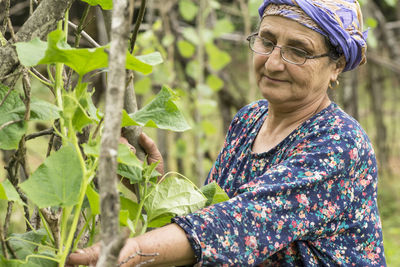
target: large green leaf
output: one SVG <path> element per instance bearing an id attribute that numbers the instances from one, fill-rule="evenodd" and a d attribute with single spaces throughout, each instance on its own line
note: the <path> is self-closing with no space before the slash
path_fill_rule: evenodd
<path id="1" fill-rule="evenodd" d="M 29 42 L 21 42 L 15 44 L 20 62 L 26 66 L 34 66 L 40 64 L 63 63 L 67 65 L 77 72 L 80 76 L 96 69 L 104 68 L 108 66 L 108 55 L 105 51 L 109 46 L 104 46 L 96 48 L 85 49 L 81 48 L 71 48 L 65 41 L 64 33 L 60 30 L 56 30 L 48 34 L 48 41 L 44 42 L 38 39 L 37 38 Z M 152 72 L 152 66 L 139 60 L 127 52 L 126 68 L 138 71 L 144 74 L 148 74 Z"/>
<path id="2" fill-rule="evenodd" d="M 26 124 L 24 121 L 23 122 L 26 108 L 17 91 L 13 90 L 8 94 L 9 88 L 1 84 L 0 85 L 0 102 L 3 102 L 4 98 L 7 97 L 3 104 L 0 107 L 0 127 L 6 123 L 15 122 L 0 129 L 0 149 L 16 149 L 21 138 L 26 132 Z M 30 120 L 53 120 L 59 117 L 59 109 L 55 106 L 45 101 L 33 98 L 32 97 L 30 109 Z"/>
<path id="3" fill-rule="evenodd" d="M 26 205 L 25 204 L 21 199 L 18 193 L 15 189 L 14 187 L 8 179 L 7 179 L 0 183 L 0 199 L 4 199 L 10 201 L 14 201 L 22 205 Z"/>
<path id="4" fill-rule="evenodd" d="M 229 200 L 229 196 L 226 193 L 217 183 L 213 182 L 212 182 L 200 188 L 200 189 L 205 196 L 206 196 L 207 200 L 206 206 L 211 205 Z"/>
<path id="5" fill-rule="evenodd" d="M 129 119 L 127 116 L 123 116 L 122 122 L 122 126 L 141 125 L 139 126 L 151 127 L 170 130 L 175 131 L 184 131 L 190 129 L 190 128 L 182 114 L 174 102 L 174 100 L 176 97 L 172 90 L 164 86 L 154 99 L 148 104 L 144 107 L 138 111 L 132 114 L 129 114 Z"/>
<path id="6" fill-rule="evenodd" d="M 81 0 L 87 3 L 92 6 L 95 6 L 100 5 L 102 9 L 107 10 L 111 10 L 113 8 L 113 4 L 112 0 Z"/>
<path id="7" fill-rule="evenodd" d="M 78 201 L 81 186 L 83 177 L 83 173 L 77 153 L 72 147 L 66 146 L 53 154 L 45 160 L 31 176 L 27 181 L 23 182 L 20 186 L 26 193 L 29 199 L 40 208 L 51 206 L 59 206 L 63 207 L 75 205 Z"/>
<path id="8" fill-rule="evenodd" d="M 150 222 L 160 216 L 171 215 L 182 215 L 191 213 L 203 207 L 208 200 L 193 186 L 193 184 L 185 179 L 180 179 L 176 177 L 167 177 L 160 183 L 156 185 L 154 191 L 149 195 L 145 201 L 144 206 L 148 216 L 148 221 Z"/>

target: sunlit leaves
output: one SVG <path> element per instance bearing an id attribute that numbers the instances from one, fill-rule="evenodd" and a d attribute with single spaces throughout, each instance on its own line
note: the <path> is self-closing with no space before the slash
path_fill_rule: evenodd
<path id="1" fill-rule="evenodd" d="M 83 177 L 83 173 L 77 153 L 72 147 L 65 146 L 46 159 L 31 176 L 27 181 L 23 182 L 20 186 L 28 196 L 28 198 L 40 208 L 52 206 L 58 206 L 65 207 L 75 205 L 78 201 L 80 189 Z"/>

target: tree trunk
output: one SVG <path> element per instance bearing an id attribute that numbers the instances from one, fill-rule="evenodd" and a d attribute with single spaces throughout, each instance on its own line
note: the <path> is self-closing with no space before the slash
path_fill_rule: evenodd
<path id="1" fill-rule="evenodd" d="M 387 128 L 384 122 L 384 111 L 383 107 L 384 99 L 384 78 L 381 71 L 377 65 L 370 64 L 368 70 L 368 83 L 367 90 L 369 91 L 371 98 L 372 109 L 374 116 L 374 121 L 376 132 L 375 143 L 377 147 L 377 156 L 379 164 L 380 164 L 381 170 L 385 170 L 388 165 L 389 153 L 387 143 Z"/>
<path id="2" fill-rule="evenodd" d="M 112 20 L 111 43 L 109 59 L 109 77 L 106 95 L 105 118 L 103 136 L 102 134 L 99 168 L 98 172 L 101 203 L 101 217 L 102 251 L 97 266 L 115 266 L 118 258 L 119 252 L 124 242 L 119 233 L 119 194 L 117 188 L 117 155 L 120 133 L 121 117 L 124 100 L 126 76 L 125 65 L 126 60 L 127 42 L 129 34 L 129 27 L 133 12 L 133 1 L 115 0 L 114 5 Z"/>

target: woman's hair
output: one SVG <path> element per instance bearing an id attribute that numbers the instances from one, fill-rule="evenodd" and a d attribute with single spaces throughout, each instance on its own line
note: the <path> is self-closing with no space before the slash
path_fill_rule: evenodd
<path id="1" fill-rule="evenodd" d="M 325 37 L 324 40 L 325 40 L 325 44 L 327 48 L 329 56 L 333 61 L 337 61 L 342 55 L 343 57 L 343 51 L 342 53 L 340 47 L 336 47 L 331 43 L 327 37 Z"/>

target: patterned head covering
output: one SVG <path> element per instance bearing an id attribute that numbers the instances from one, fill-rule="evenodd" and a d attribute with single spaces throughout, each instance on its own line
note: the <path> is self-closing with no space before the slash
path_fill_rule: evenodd
<path id="1" fill-rule="evenodd" d="M 327 37 L 332 45 L 337 49 L 339 53 L 344 54 L 346 61 L 346 65 L 343 71 L 349 71 L 366 62 L 366 55 L 367 43 L 366 45 L 367 32 L 362 32 L 363 22 L 360 6 L 356 0 L 264 0 L 259 9 L 260 18 L 270 15 L 277 15 L 292 19 L 309 28 Z"/>

